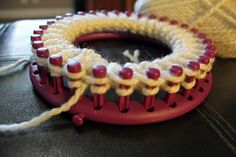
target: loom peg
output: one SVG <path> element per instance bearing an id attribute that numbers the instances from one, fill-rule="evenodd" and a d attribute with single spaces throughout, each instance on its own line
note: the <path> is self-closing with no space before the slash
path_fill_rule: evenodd
<path id="1" fill-rule="evenodd" d="M 130 96 L 128 95 L 126 96 L 119 96 L 119 108 L 120 112 L 127 112 L 129 109 Z M 119 72 L 119 75 L 122 79 L 127 80 L 131 79 L 133 76 L 133 70 L 127 67 L 122 68 Z M 122 89 L 127 89 L 132 88 L 128 85 L 122 85 L 122 84 L 118 87 Z"/>
<path id="2" fill-rule="evenodd" d="M 149 95 L 145 96 L 144 108 L 148 111 L 152 111 L 154 109 L 155 101 L 155 95 Z M 146 72 L 147 77 L 150 79 L 156 80 L 159 79 L 160 75 L 160 71 L 158 69 L 154 68 L 148 68 L 148 70 Z M 148 86 L 145 88 L 154 88 L 157 86 Z"/>
<path id="3" fill-rule="evenodd" d="M 63 83 L 63 79 L 62 76 L 52 76 L 51 79 L 52 79 L 51 81 L 53 89 L 53 93 L 56 94 L 61 93 L 63 91 L 62 87 Z M 62 56 L 59 54 L 54 54 L 50 56 L 49 59 L 50 64 L 54 65 L 53 66 L 62 68 L 62 64 L 63 60 Z"/>
<path id="4" fill-rule="evenodd" d="M 48 82 L 49 78 L 49 74 L 45 67 L 40 65 L 37 65 L 39 73 L 40 79 L 40 83 L 43 84 L 47 84 L 49 81 Z M 49 50 L 47 48 L 43 47 L 39 48 L 38 48 L 36 52 L 38 58 L 45 59 L 46 61 L 49 56 Z"/>
<path id="5" fill-rule="evenodd" d="M 105 66 L 103 65 L 97 65 L 92 68 L 93 76 L 96 78 L 105 78 L 107 74 L 107 71 Z M 104 105 L 104 94 L 93 93 L 93 105 L 94 109 L 101 109 Z M 99 87 L 103 87 L 105 85 L 103 84 L 94 84 L 95 87 L 96 85 L 99 89 Z"/>

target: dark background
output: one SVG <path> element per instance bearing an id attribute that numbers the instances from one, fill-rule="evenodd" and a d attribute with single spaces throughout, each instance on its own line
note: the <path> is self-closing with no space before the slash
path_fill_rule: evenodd
<path id="1" fill-rule="evenodd" d="M 198 108 L 185 115 L 170 121 L 148 125 L 136 126 L 120 126 L 110 125 L 86 121 L 82 127 L 75 127 L 72 123 L 68 115 L 62 114 L 53 118 L 39 126 L 19 133 L 8 134 L 0 133 L 0 157 L 21 157 L 69 156 L 181 156 L 201 156 L 228 157 L 235 156 L 236 150 L 236 115 L 235 117 L 236 109 L 236 70 L 235 72 L 236 62 L 234 59 L 217 59 L 213 69 L 213 78 L 214 76 L 213 88 L 208 97 Z M 29 78 L 28 65 L 21 65 L 14 71 L 4 74 L 0 74 L 0 124 L 5 124 L 25 121 L 51 108 L 37 94 L 34 90 Z M 29 37 L 33 29 L 46 22 L 41 20 L 25 20 L 1 25 L 0 34 L 0 67 L 12 63 L 15 59 L 26 56 L 31 54 Z M 157 53 L 164 52 L 147 43 L 141 45 L 136 42 L 123 40 L 125 41 L 113 41 L 108 42 L 104 41 L 94 42 L 86 45 L 92 46 L 99 50 L 108 51 L 111 47 L 115 47 L 113 51 L 118 53 L 127 48 L 132 50 L 138 47 L 145 56 L 155 57 Z M 114 53 L 109 53 L 111 60 Z"/>
<path id="2" fill-rule="evenodd" d="M 129 10 L 129 11 L 133 10 L 133 5 L 134 7 L 135 0 L 1 0 L 0 7 L 0 23 L 2 22 L 13 21 L 19 19 L 26 19 L 49 18 L 53 18 L 58 15 L 63 15 L 68 12 L 75 13 L 78 11 L 101 10 L 101 9 L 112 10 L 117 10 L 124 11 Z"/>

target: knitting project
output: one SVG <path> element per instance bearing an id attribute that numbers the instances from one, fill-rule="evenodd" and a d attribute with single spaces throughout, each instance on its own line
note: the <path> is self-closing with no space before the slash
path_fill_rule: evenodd
<path id="1" fill-rule="evenodd" d="M 212 39 L 216 46 L 217 50 L 217 56 L 225 58 L 236 58 L 236 32 L 235 34 L 236 26 L 236 0 L 137 0 L 135 7 L 135 12 L 142 12 L 145 14 L 154 14 L 160 16 L 168 16 L 169 18 L 176 19 L 182 23 L 188 23 L 192 27 L 194 27 L 204 32 Z"/>
<path id="2" fill-rule="evenodd" d="M 195 86 L 197 80 L 204 79 L 210 70 L 215 59 L 215 47 L 209 38 L 203 33 L 194 28 L 189 28 L 188 24 L 180 24 L 175 20 L 169 20 L 163 16 L 159 18 L 154 15 L 145 16 L 141 13 L 137 14 L 129 12 L 124 13 L 115 11 L 108 12 L 106 11 L 90 11 L 89 13 L 79 12 L 75 15 L 67 13 L 65 17 L 57 16 L 55 21 L 48 21 L 46 25 L 40 25 L 39 30 L 35 30 L 31 37 L 33 54 L 36 61 L 32 63 L 33 68 L 37 64 L 38 70 L 34 72 L 42 85 L 48 83 L 47 74 L 51 77 L 52 92 L 55 94 L 61 93 L 63 89 L 60 85 L 63 81 L 68 88 L 75 91 L 73 96 L 65 103 L 49 111 L 47 111 L 27 122 L 9 125 L 0 125 L 0 131 L 14 131 L 34 127 L 53 116 L 69 110 L 78 100 L 88 86 L 92 94 L 98 97 L 99 101 L 94 104 L 95 109 L 102 108 L 104 101 L 102 96 L 110 89 L 114 88 L 116 93 L 119 97 L 123 98 L 119 105 L 120 112 L 127 112 L 129 108 L 128 104 L 129 96 L 136 90 L 140 92 L 145 96 L 151 98 L 144 106 L 147 111 L 153 110 L 154 96 L 161 90 L 171 94 L 179 92 L 181 86 L 188 91 Z M 128 32 L 162 41 L 171 48 L 172 53 L 162 58 L 157 58 L 151 61 L 144 61 L 139 63 L 131 62 L 121 65 L 118 63 L 108 61 L 92 49 L 82 48 L 76 47 L 74 43 L 81 36 L 95 32 L 110 31 L 112 30 Z M 78 117 L 73 117 L 78 124 Z"/>

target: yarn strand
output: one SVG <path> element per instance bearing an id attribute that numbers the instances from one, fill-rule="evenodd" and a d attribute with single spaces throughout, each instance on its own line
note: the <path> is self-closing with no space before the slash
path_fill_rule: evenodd
<path id="1" fill-rule="evenodd" d="M 21 58 L 23 59 L 19 59 L 15 62 L 6 66 L 0 68 L 0 73 L 4 72 L 9 71 L 16 68 L 16 67 L 24 62 L 29 62 L 30 60 L 30 58 Z"/>
<path id="2" fill-rule="evenodd" d="M 137 50 L 134 50 L 133 54 L 134 55 L 130 54 L 129 50 L 125 50 L 122 54 L 126 57 L 132 62 L 137 63 L 139 63 L 139 60 L 140 50 L 136 49 Z"/>
<path id="3" fill-rule="evenodd" d="M 223 4 L 228 0 L 222 0 L 220 1 L 213 7 L 207 12 L 202 16 L 201 16 L 192 23 L 192 26 L 194 26 L 198 24 L 202 24 L 200 23 L 204 22 L 205 19 L 210 16 L 222 6 L 223 6 Z"/>
<path id="4" fill-rule="evenodd" d="M 32 119 L 31 120 L 19 123 L 11 124 L 0 125 L 0 132 L 13 132 L 22 130 L 35 127 L 51 118 L 52 117 L 58 115 L 63 112 L 67 111 L 77 102 L 80 97 L 84 92 L 88 85 L 86 84 L 88 83 L 83 83 L 80 88 L 79 88 L 76 90 L 74 95 L 65 103 L 60 106 L 61 107 L 54 108 L 48 111 L 46 111 L 39 115 L 40 116 L 35 117 Z"/>

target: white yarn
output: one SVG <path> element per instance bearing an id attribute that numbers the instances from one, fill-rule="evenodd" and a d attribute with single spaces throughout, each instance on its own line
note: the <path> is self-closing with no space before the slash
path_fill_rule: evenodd
<path id="1" fill-rule="evenodd" d="M 125 50 L 122 54 L 127 57 L 130 61 L 135 63 L 139 63 L 139 60 L 140 50 L 136 49 L 136 51 L 135 49 L 133 54 L 134 55 L 130 54 L 129 50 Z"/>
<path id="2" fill-rule="evenodd" d="M 29 121 L 18 123 L 7 125 L 0 125 L 0 132 L 7 132 L 7 131 L 11 132 L 23 130 L 29 128 L 31 128 L 37 126 L 43 122 L 51 118 L 52 117 L 61 113 L 69 110 L 78 100 L 83 93 L 87 86 L 86 82 L 85 84 L 84 82 L 75 92 L 75 94 L 65 103 L 60 106 L 61 107 L 54 108 L 48 111 L 43 112 L 42 114 L 36 117 L 35 117 Z"/>
<path id="3" fill-rule="evenodd" d="M 23 58 L 21 59 L 20 59 L 13 63 L 6 66 L 0 68 L 0 73 L 9 71 L 16 68 L 16 67 L 24 62 L 29 62 L 30 60 L 30 58 Z"/>

